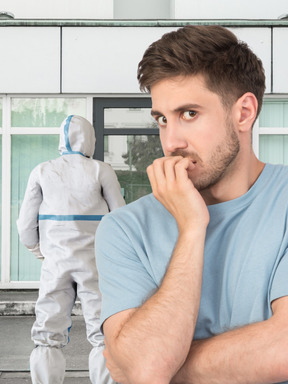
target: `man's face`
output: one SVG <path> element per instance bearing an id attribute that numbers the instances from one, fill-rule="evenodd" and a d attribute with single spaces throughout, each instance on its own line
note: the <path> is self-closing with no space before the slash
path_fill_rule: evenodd
<path id="1" fill-rule="evenodd" d="M 225 174 L 232 169 L 240 148 L 238 136 L 232 122 L 232 118 L 227 116 L 227 112 L 222 105 L 220 97 L 206 88 L 204 80 L 202 76 L 181 77 L 161 80 L 151 87 L 152 107 L 151 113 L 159 125 L 161 143 L 165 156 L 181 155 L 189 158 L 194 165 L 188 171 L 190 178 L 198 190 L 203 190 L 212 186 L 222 179 Z"/>

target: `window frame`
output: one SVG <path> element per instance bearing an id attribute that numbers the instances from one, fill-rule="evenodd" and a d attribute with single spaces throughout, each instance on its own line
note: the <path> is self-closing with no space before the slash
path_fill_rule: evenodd
<path id="1" fill-rule="evenodd" d="M 147 108 L 151 109 L 152 105 L 151 98 L 149 97 L 134 98 L 130 97 L 121 98 L 109 97 L 93 97 L 93 125 L 95 129 L 96 137 L 96 146 L 94 156 L 95 159 L 102 161 L 104 161 L 104 136 L 108 136 L 135 135 L 159 135 L 159 131 L 158 128 L 112 128 L 104 128 L 104 112 L 105 108 Z"/>

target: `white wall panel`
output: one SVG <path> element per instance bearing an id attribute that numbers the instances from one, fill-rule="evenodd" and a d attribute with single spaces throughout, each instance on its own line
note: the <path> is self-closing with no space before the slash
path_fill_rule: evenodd
<path id="1" fill-rule="evenodd" d="M 121 27 L 109 28 L 75 28 L 65 27 L 63 31 L 63 92 L 68 93 L 78 92 L 95 93 L 132 93 L 139 92 L 136 76 L 137 66 L 145 50 L 151 43 L 159 38 L 165 33 L 177 28 L 142 27 L 132 28 L 134 27 L 125 28 Z M 241 40 L 245 40 L 257 56 L 262 60 L 266 76 L 266 92 L 271 93 L 271 33 L 269 28 L 230 28 Z"/>
<path id="2" fill-rule="evenodd" d="M 273 0 L 273 2 L 266 0 L 253 0 L 255 1 L 247 0 L 236 1 L 226 0 L 175 0 L 175 19 L 232 19 L 276 19 L 281 15 L 288 12 L 287 5 L 287 0 Z"/>
<path id="3" fill-rule="evenodd" d="M 68 93 L 140 93 L 137 80 L 137 66 L 142 57 L 144 52 L 152 42 L 158 39 L 165 33 L 172 30 L 174 28 L 158 27 L 126 27 L 97 28 L 89 27 L 81 28 L 65 27 L 63 30 L 63 59 L 62 63 L 63 79 L 63 92 Z"/>
<path id="4" fill-rule="evenodd" d="M 273 93 L 288 93 L 288 28 L 274 28 L 273 31 Z"/>
<path id="5" fill-rule="evenodd" d="M 265 71 L 266 81 L 266 93 L 271 93 L 271 28 L 241 28 L 229 28 L 240 40 L 245 41 L 252 50 L 261 60 Z"/>
<path id="6" fill-rule="evenodd" d="M 56 27 L 0 27 L 0 34 L 1 57 L 0 66 L 0 93 L 60 93 L 60 29 Z"/>
<path id="7" fill-rule="evenodd" d="M 113 0 L 86 0 L 81 2 L 78 0 L 51 0 L 47 1 L 43 0 L 30 0 L 26 1 L 20 0 L 0 0 L 1 7 L 0 11 L 8 11 L 13 13 L 16 19 L 104 19 L 113 18 Z"/>

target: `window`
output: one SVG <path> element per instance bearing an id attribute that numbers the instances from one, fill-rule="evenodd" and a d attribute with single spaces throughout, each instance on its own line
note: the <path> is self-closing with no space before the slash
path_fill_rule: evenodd
<path id="1" fill-rule="evenodd" d="M 25 248 L 23 244 L 19 242 L 18 233 L 16 226 L 16 220 L 17 220 L 31 170 L 42 161 L 46 161 L 59 156 L 58 150 L 58 144 L 59 140 L 58 135 L 13 135 L 11 142 L 11 195 L 11 273 L 10 277 L 12 281 L 34 281 L 39 279 L 41 263 Z"/>
<path id="2" fill-rule="evenodd" d="M 47 98 L 43 97 L 27 98 L 16 97 L 10 99 L 11 108 L 10 113 L 11 126 L 8 128 L 8 132 L 11 137 L 11 165 L 10 212 L 11 227 L 10 236 L 10 280 L 15 282 L 20 281 L 35 281 L 39 280 L 41 264 L 22 244 L 19 240 L 16 222 L 23 199 L 26 188 L 29 175 L 33 168 L 40 163 L 59 156 L 58 148 L 59 140 L 59 127 L 66 116 L 70 114 L 78 114 L 86 117 L 87 112 L 87 102 L 86 98 Z"/>
<path id="3" fill-rule="evenodd" d="M 3 100 L 4 99 L 0 98 L 0 142 L 0 210 L 1 208 L 0 215 L 0 277 L 1 275 L 1 264 L 2 237 L 2 124 L 3 126 L 2 120 Z"/>
<path id="4" fill-rule="evenodd" d="M 259 119 L 259 157 L 261 161 L 277 164 L 284 164 L 288 165 L 288 100 L 282 99 L 268 99 L 267 97 L 264 101 L 262 110 Z"/>
<path id="5" fill-rule="evenodd" d="M 18 127 L 22 128 L 27 127 L 35 128 L 44 127 L 59 127 L 66 116 L 70 114 L 78 114 L 82 116 L 86 116 L 86 98 L 36 98 L 11 98 L 11 127 Z"/>
<path id="6" fill-rule="evenodd" d="M 97 139 L 96 144 L 95 158 L 110 163 L 116 173 L 121 186 L 126 203 L 129 203 L 151 192 L 151 188 L 146 171 L 147 166 L 156 158 L 163 156 L 162 150 L 159 138 L 157 124 L 150 114 L 151 106 L 151 102 L 150 98 L 125 98 L 121 99 L 101 98 L 94 98 L 94 125 L 96 132 Z M 105 152 L 103 149 L 103 141 L 105 144 Z"/>
<path id="7" fill-rule="evenodd" d="M 68 114 L 78 114 L 86 117 L 92 109 L 92 97 L 18 97 L 1 96 L 0 101 L 0 162 L 1 166 L 0 181 L 5 187 L 0 190 L 1 215 L 4 214 L 0 221 L 1 233 L 0 241 L 2 253 L 0 269 L 2 278 L 1 283 L 2 287 L 36 287 L 39 279 L 41 264 L 19 241 L 16 223 L 30 172 L 39 163 L 59 156 L 58 150 L 59 128 L 62 121 Z M 94 157 L 111 164 L 119 179 L 126 202 L 131 202 L 151 192 L 151 188 L 146 171 L 147 166 L 156 158 L 163 156 L 156 123 L 150 114 L 151 106 L 150 97 L 118 98 L 97 98 L 93 99 L 93 121 L 97 139 Z M 253 131 L 253 144 L 260 159 L 265 162 L 288 164 L 288 98 L 267 97 L 264 101 L 262 111 Z"/>

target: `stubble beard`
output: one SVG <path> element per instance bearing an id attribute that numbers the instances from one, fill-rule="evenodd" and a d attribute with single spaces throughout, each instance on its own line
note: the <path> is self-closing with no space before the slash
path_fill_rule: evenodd
<path id="1" fill-rule="evenodd" d="M 197 161 L 196 167 L 200 167 L 200 174 L 197 178 L 193 176 L 193 170 L 189 176 L 195 187 L 199 192 L 208 189 L 216 184 L 231 170 L 240 150 L 240 143 L 232 122 L 227 122 L 226 127 L 226 135 L 221 144 L 218 144 L 210 156 L 208 160 L 204 162 L 196 153 L 188 153 L 184 151 L 177 151 L 172 155 L 175 156 L 179 155 L 181 156 L 190 158 Z"/>

